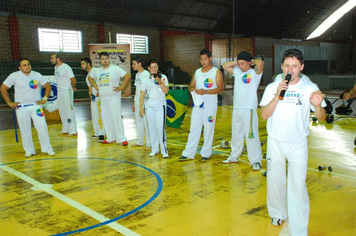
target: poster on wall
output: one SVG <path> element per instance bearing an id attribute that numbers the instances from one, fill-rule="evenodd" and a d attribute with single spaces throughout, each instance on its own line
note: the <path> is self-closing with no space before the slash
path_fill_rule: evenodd
<path id="1" fill-rule="evenodd" d="M 89 44 L 90 58 L 92 61 L 93 67 L 101 67 L 99 56 L 100 51 L 101 52 L 108 52 L 110 59 L 110 64 L 118 66 L 130 74 L 131 72 L 131 68 L 130 49 L 130 45 L 128 44 Z M 131 95 L 131 80 L 128 87 L 125 91 L 123 91 L 121 96 L 124 97 L 130 97 Z M 123 81 L 122 77 L 121 80 L 120 85 Z"/>

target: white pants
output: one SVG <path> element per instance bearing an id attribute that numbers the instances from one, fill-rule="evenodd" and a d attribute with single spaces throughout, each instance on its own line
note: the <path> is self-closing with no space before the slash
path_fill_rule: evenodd
<path id="1" fill-rule="evenodd" d="M 37 131 L 39 140 L 41 147 L 41 152 L 47 152 L 54 151 L 50 143 L 49 135 L 43 109 L 37 105 L 32 105 L 34 106 L 22 107 L 16 110 L 16 114 L 18 122 L 22 140 L 22 144 L 25 152 L 29 152 L 33 154 L 37 154 L 36 153 L 32 137 L 31 118 L 33 121 L 33 123 Z"/>
<path id="2" fill-rule="evenodd" d="M 287 218 L 287 203 L 288 205 L 289 231 L 291 235 L 299 236 L 308 235 L 309 205 L 309 199 L 307 191 L 306 182 L 308 155 L 307 137 L 296 143 L 281 142 L 268 137 L 267 144 L 267 202 L 268 212 L 271 218 L 276 218 L 284 220 Z M 288 161 L 288 181 L 287 194 L 286 192 L 286 158 Z"/>
<path id="3" fill-rule="evenodd" d="M 256 109 L 248 109 L 234 108 L 233 111 L 232 126 L 231 151 L 230 155 L 230 159 L 237 159 L 241 154 L 243 150 L 244 144 L 244 139 L 246 139 L 246 142 L 248 158 L 251 164 L 256 163 L 261 163 L 262 157 L 261 145 L 259 137 L 258 122 L 258 118 Z M 252 117 L 250 116 L 252 112 Z"/>
<path id="4" fill-rule="evenodd" d="M 190 131 L 188 137 L 188 139 L 185 150 L 183 151 L 182 156 L 185 156 L 189 158 L 194 158 L 196 153 L 201 135 L 201 130 L 204 125 L 204 142 L 200 153 L 202 157 L 210 157 L 212 153 L 212 146 L 213 142 L 215 125 L 216 121 L 217 105 L 216 103 L 205 103 L 202 108 L 197 107 L 193 107 L 192 112 L 191 118 Z"/>
<path id="5" fill-rule="evenodd" d="M 166 104 L 162 104 L 162 102 L 151 102 L 149 103 L 145 103 L 145 108 L 148 124 L 149 133 L 150 137 L 151 145 L 151 152 L 153 153 L 157 153 L 159 152 L 159 148 L 160 146 L 161 154 L 168 154 L 167 145 L 167 141 L 165 129 L 166 113 Z"/>
<path id="6" fill-rule="evenodd" d="M 95 101 L 91 101 L 91 114 L 92 122 L 94 133 L 95 136 L 104 135 L 105 135 L 104 127 L 104 123 L 102 117 L 102 113 L 103 112 L 99 111 L 99 105 L 101 110 L 100 98 L 96 97 L 95 96 Z"/>
<path id="7" fill-rule="evenodd" d="M 67 89 L 69 90 L 58 90 L 58 96 L 57 101 L 60 115 L 62 123 L 62 133 L 77 134 L 77 127 L 75 114 L 74 109 L 74 93 L 72 89 Z"/>
<path id="8" fill-rule="evenodd" d="M 121 143 L 127 140 L 125 136 L 123 123 L 121 115 L 121 95 L 120 97 L 106 98 L 105 99 L 101 98 L 102 114 L 104 125 L 105 132 L 107 136 L 107 141 L 110 142 L 116 140 L 117 143 Z"/>
<path id="9" fill-rule="evenodd" d="M 140 104 L 135 102 L 135 117 L 136 125 L 138 136 L 138 140 L 137 145 L 144 145 L 144 138 L 146 135 L 146 146 L 150 146 L 151 145 L 150 142 L 149 132 L 147 118 L 145 114 L 144 117 L 141 117 L 140 114 Z"/>

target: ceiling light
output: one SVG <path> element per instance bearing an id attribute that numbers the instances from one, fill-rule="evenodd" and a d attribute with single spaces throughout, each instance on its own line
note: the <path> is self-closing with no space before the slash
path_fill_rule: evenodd
<path id="1" fill-rule="evenodd" d="M 331 15 L 320 25 L 307 37 L 307 40 L 317 37 L 318 37 L 322 34 L 328 29 L 336 22 L 345 14 L 352 9 L 352 8 L 356 6 L 356 0 L 350 0 L 342 6 Z"/>

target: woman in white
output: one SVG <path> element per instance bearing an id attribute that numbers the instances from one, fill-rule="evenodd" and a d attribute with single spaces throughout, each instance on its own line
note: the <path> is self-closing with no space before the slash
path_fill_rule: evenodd
<path id="1" fill-rule="evenodd" d="M 154 60 L 150 60 L 148 64 L 148 70 L 150 71 L 150 75 L 149 79 L 144 80 L 141 85 L 140 106 L 140 112 L 141 118 L 146 113 L 148 124 L 149 132 L 151 143 L 151 152 L 148 156 L 156 156 L 159 152 L 159 145 L 160 147 L 163 158 L 168 158 L 167 142 L 166 137 L 165 127 L 166 111 L 166 101 L 165 96 L 169 91 L 169 85 L 167 77 L 158 71 L 158 63 Z"/>

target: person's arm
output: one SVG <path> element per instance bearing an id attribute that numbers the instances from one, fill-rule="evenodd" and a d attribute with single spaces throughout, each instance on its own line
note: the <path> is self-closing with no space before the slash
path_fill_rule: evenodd
<path id="1" fill-rule="evenodd" d="M 158 83 L 161 89 L 164 94 L 168 94 L 169 90 L 169 86 L 166 86 L 164 82 L 163 80 L 162 82 L 162 78 L 154 77 L 154 78 Z"/>
<path id="2" fill-rule="evenodd" d="M 143 105 L 144 105 L 144 100 L 146 93 L 146 91 L 142 90 L 141 89 L 140 96 L 140 116 L 143 117 L 145 113 Z"/>
<path id="3" fill-rule="evenodd" d="M 113 90 L 116 92 L 122 91 L 123 93 L 128 87 L 130 82 L 131 76 L 129 73 L 126 73 L 124 76 L 124 80 L 121 86 L 116 87 L 115 86 Z"/>
<path id="4" fill-rule="evenodd" d="M 209 90 L 201 89 L 195 91 L 196 93 L 200 95 L 211 94 L 215 94 L 222 93 L 223 91 L 223 81 L 222 74 L 220 70 L 217 70 L 216 73 L 216 78 L 217 88 Z"/>
<path id="5" fill-rule="evenodd" d="M 233 75 L 234 71 L 234 67 L 237 66 L 237 61 L 229 61 L 231 62 L 226 62 L 222 64 L 223 68 L 230 74 Z"/>
<path id="6" fill-rule="evenodd" d="M 314 113 L 315 117 L 320 121 L 321 121 L 325 120 L 326 116 L 326 111 L 322 106 L 321 108 L 321 104 L 324 98 L 324 96 L 321 91 L 318 90 L 311 93 L 310 98 L 310 102 L 313 106 L 315 108 Z"/>
<path id="7" fill-rule="evenodd" d="M 188 90 L 191 92 L 195 90 L 196 81 L 195 77 L 195 73 L 191 80 L 188 87 Z"/>
<path id="8" fill-rule="evenodd" d="M 44 97 L 43 96 L 42 100 L 36 101 L 36 104 L 40 104 L 42 105 L 46 103 L 49 96 L 52 88 L 51 89 L 51 85 L 47 82 L 47 83 L 41 86 L 44 88 L 45 88 Z"/>
<path id="9" fill-rule="evenodd" d="M 251 62 L 251 66 L 255 65 L 254 71 L 255 69 L 256 74 L 260 75 L 263 72 L 265 63 L 264 62 L 263 60 L 259 59 L 253 59 Z"/>
<path id="10" fill-rule="evenodd" d="M 73 78 L 70 78 L 72 87 L 74 92 L 77 91 L 76 86 L 76 81 L 75 77 L 71 77 Z"/>
<path id="11" fill-rule="evenodd" d="M 88 86 L 89 99 L 91 100 L 92 98 L 92 86 Z M 95 96 L 96 96 L 96 95 L 95 94 Z"/>
<path id="12" fill-rule="evenodd" d="M 282 90 L 286 90 L 288 87 L 287 83 L 286 85 L 286 80 L 283 80 L 278 84 L 277 91 L 274 97 L 273 98 L 266 106 L 262 106 L 261 109 L 261 118 L 264 119 L 268 119 L 273 113 L 279 101 L 279 95 Z"/>
<path id="13" fill-rule="evenodd" d="M 12 102 L 9 96 L 8 90 L 11 88 L 6 86 L 7 85 L 2 84 L 0 89 L 1 93 L 2 96 L 4 100 L 8 105 L 10 107 L 14 109 L 18 109 L 17 106 L 20 103 L 18 102 Z"/>
<path id="14" fill-rule="evenodd" d="M 88 79 L 91 85 L 98 91 L 99 91 L 99 87 L 98 86 L 95 82 L 93 78 L 90 76 L 89 75 Z"/>
<path id="15" fill-rule="evenodd" d="M 344 100 L 346 100 L 356 98 L 356 83 L 353 88 L 350 92 L 344 94 L 343 99 Z"/>

